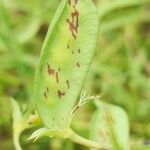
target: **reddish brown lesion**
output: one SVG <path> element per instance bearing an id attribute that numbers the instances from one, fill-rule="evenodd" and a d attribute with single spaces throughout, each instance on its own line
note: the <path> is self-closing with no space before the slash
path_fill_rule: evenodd
<path id="1" fill-rule="evenodd" d="M 57 93 L 59 97 L 59 99 L 63 96 L 65 96 L 65 92 L 60 91 L 59 89 L 57 92 Z"/>
<path id="2" fill-rule="evenodd" d="M 55 71 L 52 67 L 51 69 L 51 67 L 47 62 L 47 71 L 49 75 L 54 75 Z"/>
<path id="3" fill-rule="evenodd" d="M 59 78 L 58 73 L 57 71 L 55 75 L 56 79 L 56 83 L 58 84 L 59 82 Z"/>
<path id="4" fill-rule="evenodd" d="M 74 38 L 75 40 L 77 38 L 76 34 L 77 34 L 76 28 L 74 24 L 68 19 L 66 20 L 69 25 L 69 30 L 70 30 L 72 35 Z"/>
<path id="5" fill-rule="evenodd" d="M 79 25 L 79 12 L 76 8 L 76 5 L 78 1 L 76 0 L 74 0 L 74 5 L 72 5 L 73 9 L 74 9 L 72 13 L 71 11 L 71 19 L 68 19 L 66 20 L 69 25 L 69 29 L 72 34 L 72 35 L 74 38 L 75 40 L 77 37 L 77 36 Z"/>
<path id="6" fill-rule="evenodd" d="M 72 20 L 73 21 L 71 22 L 75 24 L 75 28 L 76 32 L 78 32 L 79 22 L 79 13 L 76 9 L 75 6 L 73 6 L 74 10 L 75 11 L 71 13 Z"/>
<path id="7" fill-rule="evenodd" d="M 67 87 L 69 90 L 70 86 L 69 80 L 66 80 Z"/>

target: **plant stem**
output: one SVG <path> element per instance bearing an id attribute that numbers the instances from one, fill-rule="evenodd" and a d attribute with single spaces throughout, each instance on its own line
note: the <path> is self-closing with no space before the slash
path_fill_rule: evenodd
<path id="1" fill-rule="evenodd" d="M 22 150 L 22 149 L 19 143 L 20 143 L 19 140 L 20 133 L 15 133 L 17 134 L 13 134 L 13 139 L 14 145 L 16 150 Z"/>
<path id="2" fill-rule="evenodd" d="M 96 142 L 92 141 L 82 137 L 77 134 L 72 130 L 70 128 L 71 132 L 70 130 L 71 133 L 69 137 L 70 140 L 76 143 L 83 145 L 87 147 L 93 148 L 99 150 L 107 150 L 107 149 L 103 147 Z"/>

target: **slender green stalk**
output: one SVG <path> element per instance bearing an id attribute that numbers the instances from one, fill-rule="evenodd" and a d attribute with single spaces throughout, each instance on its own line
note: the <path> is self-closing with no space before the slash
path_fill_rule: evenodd
<path id="1" fill-rule="evenodd" d="M 83 145 L 87 147 L 92 148 L 99 150 L 108 150 L 103 146 L 101 145 L 96 142 L 89 140 L 80 136 L 70 129 L 71 131 L 70 130 L 71 133 L 69 137 L 70 140 L 76 143 Z"/>
<path id="2" fill-rule="evenodd" d="M 20 133 L 16 133 L 18 134 L 13 134 L 13 142 L 16 149 L 17 150 L 22 150 L 21 146 L 20 145 L 19 139 L 20 135 Z"/>

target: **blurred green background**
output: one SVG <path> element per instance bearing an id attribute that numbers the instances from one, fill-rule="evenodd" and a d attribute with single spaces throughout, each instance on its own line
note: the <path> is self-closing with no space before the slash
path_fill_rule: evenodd
<path id="1" fill-rule="evenodd" d="M 86 86 L 88 85 L 89 90 L 96 95 L 101 95 L 102 100 L 122 107 L 128 113 L 130 128 L 130 143 L 131 147 L 141 147 L 150 144 L 150 0 L 93 0 L 97 8 L 101 24 L 100 29 L 100 34 L 94 59 L 89 74 Z M 14 97 L 23 109 L 27 106 L 33 105 L 33 83 L 35 70 L 39 59 L 41 48 L 43 42 L 50 22 L 61 0 L 0 0 L 0 150 L 13 150 L 14 148 L 12 140 L 12 110 L 9 99 L 10 97 Z M 24 149 L 31 150 L 58 150 L 85 150 L 86 148 L 66 140 L 43 138 L 34 143 L 26 140 L 34 130 L 27 130 L 21 137 L 21 144 Z M 79 112 L 72 124 L 73 127 L 81 136 L 88 137 L 91 116 L 95 109 L 94 104 L 90 103 Z"/>

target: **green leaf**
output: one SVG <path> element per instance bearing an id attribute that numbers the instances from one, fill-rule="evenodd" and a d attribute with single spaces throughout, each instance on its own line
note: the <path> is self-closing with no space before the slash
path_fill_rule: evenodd
<path id="1" fill-rule="evenodd" d="M 35 127 L 35 126 L 40 124 L 40 122 L 37 116 L 35 115 L 31 115 L 31 113 L 29 109 L 24 115 L 23 115 L 17 102 L 12 98 L 9 100 L 11 101 L 12 109 L 13 126 L 13 139 L 14 145 L 16 149 L 16 150 L 20 150 L 22 149 L 20 145 L 19 139 L 22 132 L 27 129 L 34 127 Z"/>
<path id="2" fill-rule="evenodd" d="M 99 22 L 97 13 L 94 4 L 89 0 L 82 0 L 78 1 L 72 0 L 63 0 L 60 5 L 50 25 L 45 41 L 43 45 L 42 52 L 39 65 L 36 72 L 35 79 L 34 93 L 35 95 L 35 104 L 38 112 L 45 126 L 51 130 L 64 130 L 68 126 L 68 122 L 71 110 L 73 107 L 78 97 L 83 85 L 85 77 L 90 66 L 97 40 L 98 33 L 99 29 Z"/>
<path id="3" fill-rule="evenodd" d="M 11 98 L 11 100 L 10 98 L 13 110 L 13 139 L 16 150 L 21 150 L 22 149 L 19 142 L 19 138 L 22 131 L 22 127 L 21 127 L 19 122 L 22 121 L 22 116 L 19 105 L 18 104 L 15 100 Z"/>
<path id="4" fill-rule="evenodd" d="M 23 44 L 30 40 L 30 39 L 34 37 L 34 36 L 38 31 L 39 30 L 41 23 L 41 19 L 40 21 L 39 16 L 33 16 L 31 17 L 21 24 L 21 27 L 18 27 L 17 25 L 17 31 L 16 29 L 15 33 L 16 31 L 17 41 L 22 44 L 23 42 Z"/>
<path id="5" fill-rule="evenodd" d="M 105 2 L 98 1 L 97 7 L 99 16 L 100 17 L 101 25 L 101 32 L 104 32 L 109 31 L 115 29 L 119 27 L 122 27 L 126 25 L 130 22 L 131 23 L 129 24 L 134 23 L 140 20 L 144 20 L 145 18 L 149 19 L 146 16 L 147 13 L 143 8 L 144 5 L 147 5 L 148 2 L 150 2 L 150 0 L 121 0 L 123 1 L 117 0 L 113 0 L 115 1 L 103 1 Z"/>
<path id="6" fill-rule="evenodd" d="M 129 131 L 128 118 L 125 112 L 119 107 L 105 103 L 97 103 L 98 108 L 94 114 L 92 119 L 91 126 L 90 135 L 90 139 L 98 142 L 101 144 L 103 144 L 111 149 L 120 150 L 126 150 L 130 149 L 128 147 Z"/>

